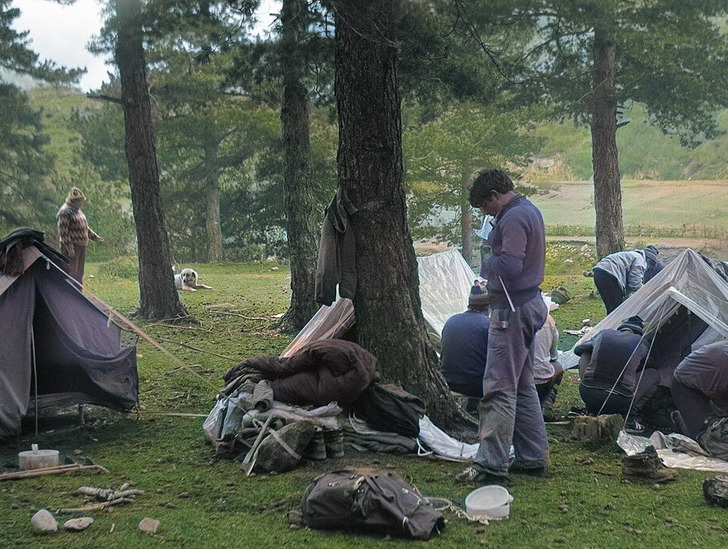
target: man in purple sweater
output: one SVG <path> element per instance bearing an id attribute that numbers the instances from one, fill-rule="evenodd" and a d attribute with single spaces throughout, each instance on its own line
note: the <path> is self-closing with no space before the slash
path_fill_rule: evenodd
<path id="1" fill-rule="evenodd" d="M 543 326 L 548 314 L 539 286 L 543 279 L 545 263 L 545 229 L 541 213 L 531 202 L 516 192 L 509 176 L 501 170 L 489 170 L 478 173 L 470 191 L 470 204 L 495 218 L 496 223 L 488 238 L 493 253 L 481 265 L 481 276 L 486 279 L 490 305 L 490 321 L 486 367 L 483 379 L 483 397 L 479 403 L 480 445 L 473 466 L 457 475 L 458 480 L 480 484 L 507 484 L 509 472 L 534 476 L 545 476 L 547 472 L 548 450 L 547 435 L 533 375 L 533 343 L 536 332 Z M 510 457 L 511 444 L 515 453 L 515 459 L 511 464 Z"/>

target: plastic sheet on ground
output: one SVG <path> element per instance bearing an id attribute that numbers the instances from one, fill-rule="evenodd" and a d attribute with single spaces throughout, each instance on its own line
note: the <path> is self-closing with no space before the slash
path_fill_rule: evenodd
<path id="1" fill-rule="evenodd" d="M 628 434 L 621 430 L 616 443 L 629 455 L 633 455 L 642 451 L 649 445 L 653 445 L 666 467 L 728 473 L 728 462 L 708 455 L 694 440 L 686 436 L 675 433 L 666 435 L 659 431 L 655 431 L 649 438 L 641 436 Z"/>
<path id="2" fill-rule="evenodd" d="M 449 435 L 433 424 L 429 417 L 425 415 L 419 421 L 420 430 L 419 437 L 420 441 L 428 447 L 436 456 L 449 459 L 467 461 L 472 460 L 475 456 L 478 448 L 478 444 L 472 444 L 459 441 Z"/>

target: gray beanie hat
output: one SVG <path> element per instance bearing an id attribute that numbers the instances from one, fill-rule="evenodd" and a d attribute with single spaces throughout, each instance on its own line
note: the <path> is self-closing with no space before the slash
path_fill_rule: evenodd
<path id="1" fill-rule="evenodd" d="M 625 320 L 620 325 L 617 330 L 621 331 L 628 330 L 638 335 L 643 335 L 644 331 L 643 320 L 638 316 L 632 316 Z"/>
<path id="2" fill-rule="evenodd" d="M 658 263 L 658 258 L 659 250 L 654 246 L 650 245 L 643 248 L 643 252 L 648 263 L 652 263 L 654 264 Z"/>

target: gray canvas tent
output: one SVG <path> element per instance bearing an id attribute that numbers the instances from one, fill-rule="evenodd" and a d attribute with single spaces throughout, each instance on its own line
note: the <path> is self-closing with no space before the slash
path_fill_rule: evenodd
<path id="1" fill-rule="evenodd" d="M 22 228 L 0 241 L 0 439 L 17 434 L 23 417 L 29 412 L 49 407 L 86 403 L 127 411 L 137 403 L 138 383 L 135 347 L 121 345 L 121 330 L 97 307 L 84 296 L 78 283 L 61 268 L 65 258 L 43 242 L 43 233 Z"/>
<path id="2" fill-rule="evenodd" d="M 471 286 L 476 277 L 472 269 L 456 249 L 427 256 L 417 257 L 420 288 L 420 295 L 422 310 L 430 335 L 439 340 L 444 324 L 449 317 L 466 310 Z M 282 353 L 281 357 L 291 356 L 307 342 L 327 338 L 346 338 L 346 334 L 355 326 L 354 309 L 351 300 L 339 297 L 331 306 L 322 306 L 307 324 Z"/>
<path id="3" fill-rule="evenodd" d="M 650 357 L 659 366 L 663 384 L 669 385 L 673 370 L 682 359 L 693 350 L 705 344 L 728 338 L 728 282 L 718 274 L 709 261 L 691 249 L 686 250 L 580 339 L 575 346 L 588 340 L 604 329 L 615 329 L 627 318 L 638 314 L 645 322 L 645 338 L 651 346 Z M 564 367 L 575 367 L 579 361 L 571 349 L 563 358 Z"/>

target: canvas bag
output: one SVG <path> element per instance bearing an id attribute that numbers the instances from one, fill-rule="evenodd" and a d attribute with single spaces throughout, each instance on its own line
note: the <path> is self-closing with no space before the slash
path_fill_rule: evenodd
<path id="1" fill-rule="evenodd" d="M 420 417 L 425 413 L 425 406 L 421 399 L 399 387 L 389 384 L 372 383 L 351 405 L 351 409 L 359 419 L 364 419 L 371 428 L 385 432 L 393 432 L 405 436 L 414 438 L 418 436 Z"/>
<path id="2" fill-rule="evenodd" d="M 713 456 L 724 460 L 728 460 L 728 417 L 719 417 L 708 420 L 706 430 L 698 436 L 698 442 L 700 446 Z"/>
<path id="3" fill-rule="evenodd" d="M 434 508 L 417 490 L 397 474 L 390 471 L 383 472 L 363 468 L 327 472 L 314 479 L 304 493 L 302 504 L 303 523 L 312 528 L 351 530 L 392 535 L 416 539 L 427 540 L 444 528 L 445 522 L 441 511 Z"/>

